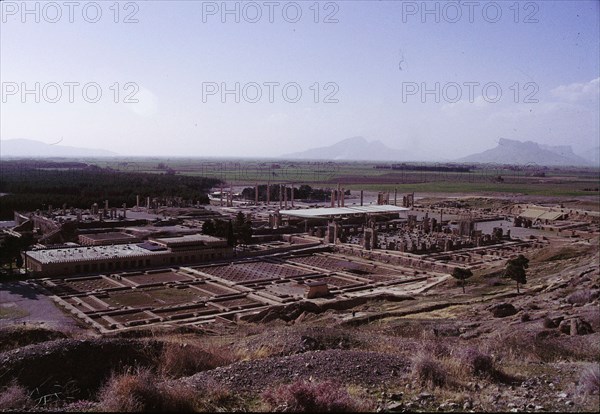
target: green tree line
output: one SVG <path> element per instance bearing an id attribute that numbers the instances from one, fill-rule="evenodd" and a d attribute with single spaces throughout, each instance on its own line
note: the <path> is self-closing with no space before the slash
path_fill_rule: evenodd
<path id="1" fill-rule="evenodd" d="M 0 193 L 6 193 L 0 200 L 0 218 L 5 219 L 12 218 L 14 210 L 21 211 L 30 211 L 46 208 L 50 205 L 56 208 L 66 203 L 68 207 L 89 208 L 95 202 L 101 206 L 104 200 L 108 200 L 111 206 L 120 206 L 123 202 L 130 206 L 135 205 L 136 195 L 158 197 L 181 197 L 182 199 L 198 201 L 203 204 L 209 203 L 207 194 L 211 188 L 219 183 L 219 179 L 168 174 L 153 174 L 134 172 L 123 172 L 81 163 L 52 163 L 48 161 L 37 162 L 1 161 L 0 166 Z"/>

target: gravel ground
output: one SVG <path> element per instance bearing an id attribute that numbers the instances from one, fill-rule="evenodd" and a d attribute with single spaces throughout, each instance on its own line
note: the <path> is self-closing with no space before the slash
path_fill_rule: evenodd
<path id="1" fill-rule="evenodd" d="M 183 380 L 192 384 L 200 384 L 208 379 L 212 379 L 237 391 L 248 392 L 260 392 L 267 387 L 280 383 L 287 383 L 297 379 L 308 380 L 329 380 L 355 384 L 370 388 L 385 385 L 390 385 L 398 380 L 408 372 L 409 361 L 397 356 L 371 352 L 335 349 L 337 350 L 313 351 L 291 356 L 271 358 L 240 362 L 224 367 L 199 373 Z"/>
<path id="2" fill-rule="evenodd" d="M 6 327 L 12 325 L 37 325 L 66 332 L 85 331 L 78 326 L 74 318 L 69 316 L 59 309 L 49 297 L 39 292 L 30 285 L 23 282 L 4 282 L 0 284 L 0 328 Z"/>

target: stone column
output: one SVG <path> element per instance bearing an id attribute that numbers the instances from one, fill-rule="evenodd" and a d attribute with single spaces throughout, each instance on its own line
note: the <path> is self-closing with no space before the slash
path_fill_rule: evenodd
<path id="1" fill-rule="evenodd" d="M 366 250 L 370 250 L 372 249 L 372 245 L 371 241 L 373 234 L 373 230 L 369 228 L 365 228 L 364 230 L 363 237 L 363 246 Z"/>
<path id="2" fill-rule="evenodd" d="M 267 186 L 267 205 L 269 205 L 270 201 L 270 183 L 268 183 Z"/>
<path id="3" fill-rule="evenodd" d="M 283 196 L 282 192 L 283 190 L 283 186 L 281 183 L 279 186 L 279 207 L 281 210 L 282 206 L 283 200 Z"/>

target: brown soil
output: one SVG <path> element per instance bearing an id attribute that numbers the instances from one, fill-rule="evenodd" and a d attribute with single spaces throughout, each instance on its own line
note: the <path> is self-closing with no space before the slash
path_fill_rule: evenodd
<path id="1" fill-rule="evenodd" d="M 155 364 L 163 344 L 155 341 L 105 338 L 87 340 L 61 339 L 27 346 L 0 354 L 0 389 L 14 381 L 32 391 L 37 396 L 49 395 L 69 389 L 69 397 L 92 398 L 99 387 L 114 372 L 118 372 L 129 366 L 147 366 Z"/>

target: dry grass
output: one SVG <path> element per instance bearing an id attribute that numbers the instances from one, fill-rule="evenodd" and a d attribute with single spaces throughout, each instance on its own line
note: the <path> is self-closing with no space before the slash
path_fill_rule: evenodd
<path id="1" fill-rule="evenodd" d="M 496 362 L 490 354 L 484 352 L 477 348 L 470 347 L 461 351 L 459 359 L 462 367 L 467 369 L 467 374 L 475 377 L 484 378 L 492 382 L 510 384 L 520 382 L 519 378 L 507 374 L 501 369 L 497 367 Z"/>
<path id="2" fill-rule="evenodd" d="M 477 376 L 489 377 L 493 377 L 497 371 L 494 364 L 493 358 L 489 355 L 482 352 L 478 349 L 473 347 L 465 348 L 461 353 L 461 360 L 464 364 L 470 374 Z"/>
<path id="3" fill-rule="evenodd" d="M 425 328 L 421 323 L 412 316 L 402 318 L 396 317 L 387 318 L 387 323 L 390 324 L 390 329 L 389 334 L 406 339 L 420 339 L 429 335 L 429 328 Z"/>
<path id="4" fill-rule="evenodd" d="M 33 406 L 33 402 L 29 395 L 27 389 L 14 382 L 0 391 L 0 411 L 15 410 L 25 410 Z"/>
<path id="5" fill-rule="evenodd" d="M 570 247 L 548 247 L 541 250 L 534 256 L 534 261 L 539 262 L 545 262 L 565 260 L 579 256 L 583 253 L 576 248 Z"/>
<path id="6" fill-rule="evenodd" d="M 278 412 L 356 412 L 365 411 L 373 406 L 370 402 L 359 400 L 349 394 L 346 388 L 342 386 L 329 381 L 325 382 L 315 382 L 297 381 L 287 385 L 282 385 L 265 391 L 262 396 L 268 410 Z"/>
<path id="7" fill-rule="evenodd" d="M 243 361 L 247 361 L 266 358 L 277 355 L 277 351 L 266 345 L 262 345 L 257 348 L 252 350 L 248 349 L 238 350 L 236 352 L 236 356 L 238 360 Z"/>
<path id="8" fill-rule="evenodd" d="M 146 368 L 140 368 L 133 371 L 118 375 L 113 375 L 101 389 L 98 396 L 99 402 L 98 407 L 101 411 L 120 412 L 192 412 L 197 411 L 206 412 L 246 410 L 245 402 L 236 394 L 214 381 L 201 384 L 195 387 L 182 381 L 166 381 L 159 375 Z"/>
<path id="9" fill-rule="evenodd" d="M 433 387 L 445 387 L 449 382 L 449 375 L 444 364 L 440 360 L 423 355 L 417 358 L 416 358 L 413 364 L 413 375 L 419 380 L 422 385 L 427 385 Z"/>
<path id="10" fill-rule="evenodd" d="M 424 331 L 421 336 L 421 339 L 417 342 L 419 345 L 419 352 L 423 354 L 428 354 L 432 355 L 437 358 L 441 357 L 450 356 L 452 349 L 451 342 L 450 338 L 444 338 L 432 335 L 430 331 Z"/>
<path id="11" fill-rule="evenodd" d="M 197 411 L 208 412 L 246 411 L 248 402 L 243 399 L 239 394 L 233 392 L 227 388 L 213 380 L 211 380 L 199 385 L 198 392 L 195 403 Z"/>
<path id="12" fill-rule="evenodd" d="M 570 294 L 566 299 L 567 302 L 571 304 L 583 305 L 590 302 L 595 298 L 590 290 L 579 290 Z"/>
<path id="13" fill-rule="evenodd" d="M 96 412 L 98 407 L 96 402 L 92 401 L 83 400 L 80 400 L 64 405 L 60 407 L 60 411 L 65 412 Z"/>
<path id="14" fill-rule="evenodd" d="M 462 348 L 460 344 L 450 341 L 449 338 L 437 338 L 428 340 L 423 340 L 412 360 L 412 377 L 422 385 L 432 388 L 461 389 L 465 387 L 467 383 L 480 380 L 490 381 L 496 383 L 511 383 L 518 382 L 518 379 L 508 375 L 498 368 L 494 357 L 487 351 L 476 346 Z"/>
<path id="15" fill-rule="evenodd" d="M 185 343 L 169 343 L 164 348 L 159 361 L 158 370 L 161 375 L 166 377 L 177 378 L 189 376 L 201 371 L 213 369 L 222 366 L 227 365 L 233 362 L 232 357 L 221 349 L 213 347 L 209 351 L 198 346 Z"/>
<path id="16" fill-rule="evenodd" d="M 501 335 L 488 339 L 484 347 L 487 352 L 494 355 L 500 360 L 507 360 L 513 362 L 533 362 L 586 361 L 593 361 L 597 359 L 598 347 L 591 335 L 577 336 L 563 336 L 556 329 L 537 332 L 518 331 L 508 335 Z"/>
<path id="17" fill-rule="evenodd" d="M 580 375 L 579 382 L 579 390 L 582 394 L 587 395 L 598 395 L 600 392 L 600 366 L 597 362 L 586 366 L 583 370 Z"/>
<path id="18" fill-rule="evenodd" d="M 0 352 L 4 352 L 21 347 L 42 342 L 58 339 L 66 338 L 65 334 L 61 332 L 28 325 L 23 326 L 19 325 L 15 325 L 0 329 Z"/>
<path id="19" fill-rule="evenodd" d="M 162 384 L 159 379 L 152 371 L 144 368 L 118 375 L 113 375 L 99 392 L 99 406 L 102 411 L 120 412 L 171 411 L 180 411 L 187 412 L 194 411 L 195 392 L 192 388 L 181 385 L 177 387 L 168 387 Z"/>
<path id="20" fill-rule="evenodd" d="M 441 361 L 432 355 L 421 351 L 413 360 L 412 371 L 413 375 L 422 385 L 426 385 L 432 387 L 443 387 L 449 384 L 450 380 L 447 369 Z"/>

